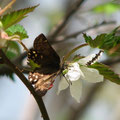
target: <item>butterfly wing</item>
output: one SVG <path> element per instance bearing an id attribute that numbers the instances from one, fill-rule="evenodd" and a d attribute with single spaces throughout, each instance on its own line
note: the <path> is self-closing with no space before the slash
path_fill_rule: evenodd
<path id="1" fill-rule="evenodd" d="M 28 58 L 31 59 L 36 63 L 43 67 L 48 67 L 57 68 L 59 69 L 60 62 L 60 58 L 59 57 L 53 48 L 52 48 L 47 39 L 43 34 L 40 34 L 35 40 L 34 42 L 33 49 L 30 50 L 28 54 Z"/>
<path id="2" fill-rule="evenodd" d="M 56 71 L 58 72 L 51 70 L 51 72 L 49 72 L 49 69 L 45 69 L 47 70 L 39 70 L 41 71 L 38 70 L 34 72 L 30 72 L 29 75 L 28 80 L 29 78 L 29 80 L 32 84 L 35 89 L 35 90 L 37 93 L 38 94 L 41 96 L 44 96 L 49 89 L 53 87 L 53 83 L 56 77 L 60 72 L 61 71 Z"/>
<path id="3" fill-rule="evenodd" d="M 33 71 L 35 72 L 30 72 L 28 78 L 28 79 L 32 84 L 35 89 L 36 92 L 41 96 L 45 95 L 48 89 L 50 89 L 52 87 L 54 80 L 59 73 L 60 73 L 60 59 L 56 52 L 55 51 L 51 46 L 46 38 L 43 34 L 40 34 L 35 40 L 34 42 L 33 49 L 31 49 L 28 53 L 28 60 L 30 59 L 32 60 L 39 65 L 40 65 L 40 68 L 37 68 Z"/>

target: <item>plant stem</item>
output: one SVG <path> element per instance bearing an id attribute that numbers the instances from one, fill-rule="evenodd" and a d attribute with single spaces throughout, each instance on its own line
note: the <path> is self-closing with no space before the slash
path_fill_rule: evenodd
<path id="1" fill-rule="evenodd" d="M 26 50 L 27 53 L 29 51 L 27 47 L 25 46 L 23 42 L 19 40 L 18 42 L 23 46 L 24 50 Z"/>
<path id="2" fill-rule="evenodd" d="M 83 47 L 89 45 L 86 43 L 84 44 L 82 44 L 78 46 L 73 49 L 68 53 L 65 55 L 63 61 L 65 62 L 71 55 L 72 54 L 79 49 Z"/>
<path id="3" fill-rule="evenodd" d="M 6 56 L 2 50 L 1 48 L 0 51 L 0 58 L 1 56 L 5 64 L 9 66 L 16 74 L 21 80 L 29 90 L 34 97 L 38 105 L 41 112 L 42 116 L 44 120 L 50 120 L 46 109 L 43 101 L 41 97 L 37 94 L 36 93 L 34 89 L 31 84 L 22 73 L 20 69 L 11 62 Z"/>
<path id="4" fill-rule="evenodd" d="M 8 9 L 16 2 L 16 0 L 12 0 L 11 2 L 0 11 L 0 16 Z"/>

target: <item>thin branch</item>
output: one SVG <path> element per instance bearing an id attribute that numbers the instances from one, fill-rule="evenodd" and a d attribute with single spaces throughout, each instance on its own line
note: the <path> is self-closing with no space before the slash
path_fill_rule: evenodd
<path id="1" fill-rule="evenodd" d="M 117 45 L 109 50 L 109 54 L 113 54 L 114 53 L 120 48 L 120 44 L 117 44 Z"/>
<path id="2" fill-rule="evenodd" d="M 29 50 L 21 40 L 17 41 L 23 46 L 24 50 L 26 50 L 28 53 Z"/>
<path id="3" fill-rule="evenodd" d="M 63 60 L 65 62 L 71 55 L 72 54 L 79 49 L 83 47 L 89 45 L 86 43 L 84 44 L 82 44 L 78 46 L 73 49 L 67 54 L 65 56 Z"/>
<path id="4" fill-rule="evenodd" d="M 11 68 L 21 80 L 29 90 L 31 92 L 35 99 L 37 103 L 42 114 L 43 119 L 46 120 L 50 120 L 46 109 L 42 99 L 39 95 L 37 95 L 34 89 L 31 84 L 22 73 L 20 69 L 16 66 L 9 60 L 1 49 L 0 50 L 0 56 L 3 60 L 5 64 Z"/>
<path id="5" fill-rule="evenodd" d="M 54 26 L 56 27 L 52 29 L 54 30 L 51 30 L 50 35 L 49 33 L 48 37 L 51 41 L 51 37 L 52 39 L 56 37 L 66 25 L 71 16 L 75 13 L 76 13 L 76 12 L 85 0 L 77 0 L 71 7 L 67 14 L 66 15 L 58 24 L 59 25 Z"/>
<path id="6" fill-rule="evenodd" d="M 12 0 L 10 3 L 1 10 L 0 11 L 0 17 L 7 9 L 11 8 L 11 7 L 16 1 L 17 0 Z"/>
<path id="7" fill-rule="evenodd" d="M 62 36 L 62 35 L 57 37 L 52 41 L 50 42 L 54 43 L 58 43 L 63 42 L 69 39 L 70 38 L 74 38 L 78 36 L 80 34 L 86 31 L 97 28 L 103 26 L 111 24 L 115 24 L 117 22 L 113 21 L 108 21 L 110 22 L 103 21 L 103 22 L 99 24 L 95 24 L 95 25 L 89 27 L 79 31 L 69 35 L 66 35 Z"/>

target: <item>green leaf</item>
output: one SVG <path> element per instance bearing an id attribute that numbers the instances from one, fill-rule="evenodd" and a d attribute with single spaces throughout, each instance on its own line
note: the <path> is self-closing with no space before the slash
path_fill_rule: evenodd
<path id="1" fill-rule="evenodd" d="M 32 60 L 30 58 L 29 61 L 28 65 L 30 65 L 33 70 L 36 68 L 40 68 L 40 65 L 39 65 Z"/>
<path id="2" fill-rule="evenodd" d="M 13 25 L 7 29 L 6 28 L 6 33 L 10 36 L 15 35 L 19 35 L 20 36 L 20 40 L 27 38 L 28 38 L 27 32 L 26 31 L 22 25 L 16 24 L 17 25 Z"/>
<path id="3" fill-rule="evenodd" d="M 13 82 L 15 81 L 14 76 L 14 74 L 12 72 L 8 73 L 9 72 L 5 73 L 5 72 L 1 74 L 0 73 L 0 77 L 5 76 L 9 77 Z M 0 65 L 0 70 L 2 70 L 2 67 L 6 67 L 4 65 Z"/>
<path id="4" fill-rule="evenodd" d="M 120 76 L 119 78 L 118 74 L 114 73 L 109 67 L 101 63 L 95 63 L 95 64 L 88 66 L 88 67 L 97 69 L 101 75 L 103 75 L 105 79 L 107 79 L 111 81 L 112 82 L 117 83 L 115 84 L 120 84 Z"/>
<path id="5" fill-rule="evenodd" d="M 12 73 L 5 75 L 7 76 L 13 81 L 15 81 L 14 76 L 14 74 Z"/>
<path id="6" fill-rule="evenodd" d="M 7 42 L 8 46 L 8 51 L 14 51 L 14 53 L 19 54 L 20 54 L 20 48 L 17 42 L 13 41 L 9 41 Z"/>
<path id="7" fill-rule="evenodd" d="M 95 48 L 99 48 L 105 50 L 109 50 L 114 47 L 118 44 L 120 44 L 120 36 L 116 36 L 116 34 L 118 30 L 120 27 L 119 25 L 118 27 L 113 30 L 112 32 L 107 34 L 107 33 L 102 34 L 98 35 L 95 39 L 93 39 L 89 36 L 88 36 L 85 34 L 83 34 L 83 36 L 87 44 L 88 43 L 91 47 Z"/>
<path id="8" fill-rule="evenodd" d="M 7 50 L 6 55 L 9 59 L 12 59 L 16 57 L 18 55 L 14 52 L 12 51 L 8 51 Z"/>
<path id="9" fill-rule="evenodd" d="M 93 39 L 89 36 L 87 36 L 84 32 L 83 36 L 85 39 L 86 43 L 88 43 L 91 47 L 95 48 L 99 46 L 103 41 L 104 37 L 105 39 L 106 34 L 103 34 L 99 35 L 94 39 Z"/>
<path id="10" fill-rule="evenodd" d="M 120 4 L 118 4 L 114 2 L 110 2 L 100 5 L 97 6 L 92 9 L 92 11 L 97 12 L 95 13 L 100 13 L 111 14 L 119 10 L 120 10 Z"/>
<path id="11" fill-rule="evenodd" d="M 22 9 L 8 13 L 8 14 L 1 16 L 0 17 L 0 21 L 2 22 L 4 30 L 5 29 L 6 29 L 14 24 L 18 23 L 20 21 L 24 18 L 25 18 L 28 13 L 33 11 L 38 5 L 31 7 L 23 9 Z"/>
<path id="12" fill-rule="evenodd" d="M 65 75 L 68 71 L 68 69 L 65 69 L 62 71 L 63 75 Z"/>
<path id="13" fill-rule="evenodd" d="M 80 56 L 80 54 L 74 56 L 72 61 L 75 62 L 79 61 L 80 59 L 84 58 L 84 56 Z"/>

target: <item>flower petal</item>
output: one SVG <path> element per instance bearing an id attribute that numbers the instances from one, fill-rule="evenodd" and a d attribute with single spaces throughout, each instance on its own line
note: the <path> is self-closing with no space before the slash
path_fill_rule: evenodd
<path id="1" fill-rule="evenodd" d="M 57 94 L 59 94 L 62 90 L 66 89 L 69 85 L 64 77 L 62 77 L 61 81 L 59 83 Z"/>
<path id="2" fill-rule="evenodd" d="M 69 81 L 74 81 L 78 80 L 81 76 L 84 76 L 81 70 L 77 71 L 73 70 L 69 70 L 68 73 L 65 74 L 66 79 L 71 80 Z"/>
<path id="3" fill-rule="evenodd" d="M 73 62 L 69 68 L 68 66 L 68 71 L 65 75 L 66 78 L 71 81 L 75 81 L 79 79 L 80 77 L 84 77 L 84 75 L 80 69 L 80 67 L 78 63 L 76 61 L 74 64 Z"/>
<path id="4" fill-rule="evenodd" d="M 88 56 L 79 60 L 78 63 L 82 65 L 85 65 L 90 61 L 96 56 L 96 54 L 92 54 Z"/>
<path id="5" fill-rule="evenodd" d="M 82 94 L 82 81 L 81 80 L 77 80 L 77 81 L 72 82 L 72 85 L 70 85 L 70 92 L 72 97 L 78 102 L 80 102 L 80 98 Z"/>
<path id="6" fill-rule="evenodd" d="M 99 71 L 93 68 L 89 68 L 84 66 L 81 66 L 81 69 L 84 74 L 85 77 L 83 79 L 88 81 L 89 82 L 94 83 L 98 82 L 102 82 L 104 79 L 102 78 L 104 78 L 99 72 Z"/>

